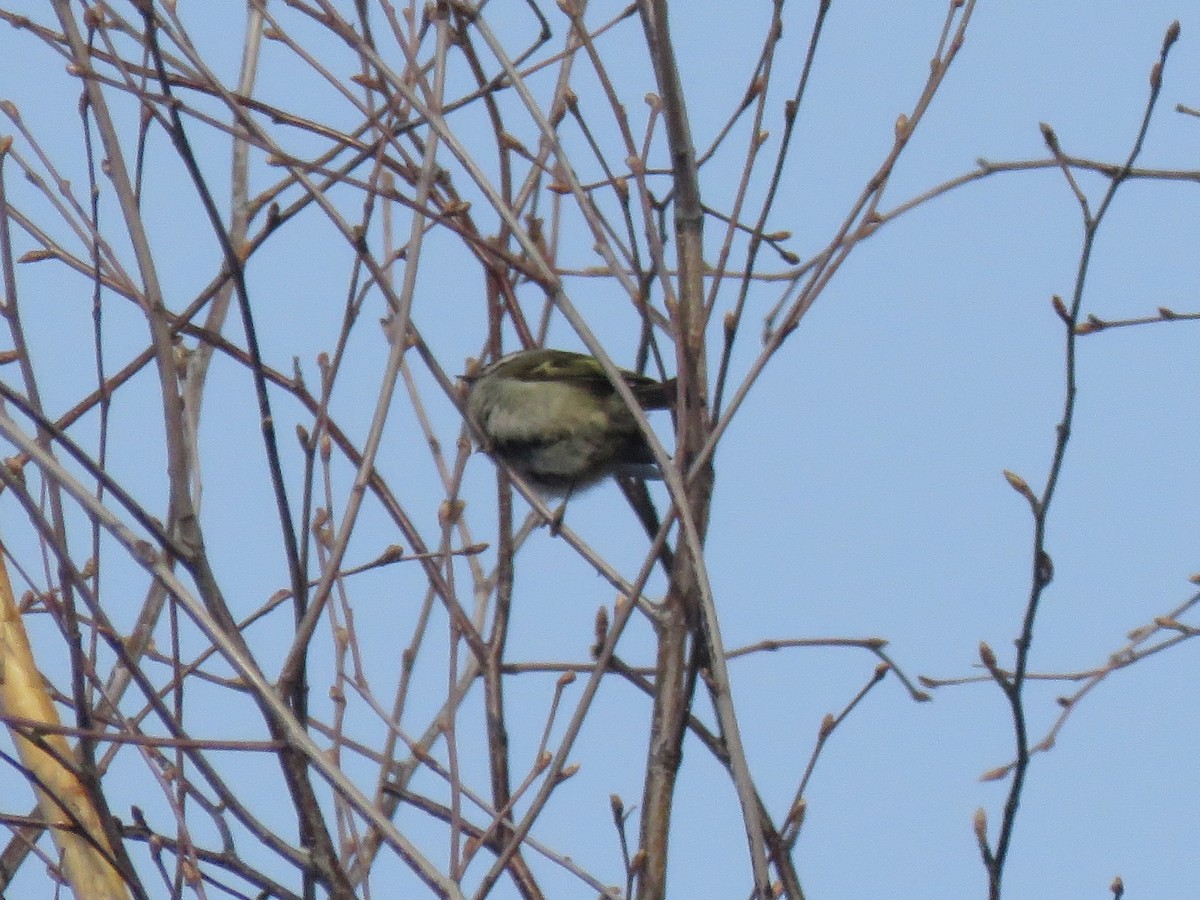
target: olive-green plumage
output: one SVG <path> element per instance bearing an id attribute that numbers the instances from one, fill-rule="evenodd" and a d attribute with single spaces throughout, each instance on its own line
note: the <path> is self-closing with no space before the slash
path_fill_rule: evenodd
<path id="1" fill-rule="evenodd" d="M 591 486 L 612 473 L 661 478 L 651 451 L 635 419 L 598 362 L 592 356 L 554 349 L 535 349 L 509 354 L 468 378 L 467 411 L 487 441 L 483 449 L 501 459 L 542 492 L 555 497 Z M 663 382 L 622 369 L 621 375 L 640 405 L 647 410 L 668 408 L 675 401 L 675 380 Z"/>

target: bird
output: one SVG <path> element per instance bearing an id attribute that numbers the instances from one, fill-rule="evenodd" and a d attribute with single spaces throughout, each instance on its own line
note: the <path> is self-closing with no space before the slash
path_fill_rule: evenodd
<path id="1" fill-rule="evenodd" d="M 567 497 L 592 487 L 613 474 L 660 480 L 662 476 L 650 447 L 635 418 L 598 361 L 593 356 L 559 349 L 539 348 L 510 353 L 467 377 L 466 411 L 483 440 L 481 449 L 519 474 L 542 495 L 552 498 Z M 620 375 L 643 410 L 667 409 L 674 404 L 677 390 L 675 378 L 662 381 L 619 368 Z"/>

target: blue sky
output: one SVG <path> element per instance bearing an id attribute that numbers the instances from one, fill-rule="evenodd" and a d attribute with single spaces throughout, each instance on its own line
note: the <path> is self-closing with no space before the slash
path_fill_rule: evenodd
<path id="1" fill-rule="evenodd" d="M 1072 293 L 1082 233 L 1078 205 L 1057 170 L 998 174 L 935 199 L 889 224 L 858 247 L 766 370 L 720 446 L 707 562 L 727 648 L 770 638 L 882 636 L 905 673 L 945 678 L 977 674 L 980 640 L 1009 665 L 1029 586 L 1032 517 L 1001 474 L 1011 469 L 1040 491 L 1049 466 L 1063 390 L 1063 329 L 1049 298 Z M 1030 668 L 1039 673 L 1096 668 L 1137 628 L 1191 597 L 1197 561 L 1197 322 L 1109 330 L 1078 341 L 1079 408 L 1047 534 L 1056 574 L 1040 610 Z M 1183 20 L 1140 166 L 1195 171 L 1200 121 L 1173 108 L 1200 105 L 1200 22 L 1185 3 L 980 3 L 962 51 L 883 196 L 887 211 L 976 164 L 1047 157 L 1038 122 L 1052 124 L 1066 153 L 1116 163 L 1127 155 L 1146 101 L 1149 71 L 1170 21 Z M 979 806 L 997 823 L 1007 783 L 979 783 L 980 774 L 1012 758 L 1012 730 L 1002 694 L 990 683 L 943 688 L 919 705 L 889 678 L 838 728 L 817 765 L 796 861 L 809 898 L 895 897 L 946 900 L 987 895 L 970 822 Z M 1007 897 L 1103 898 L 1118 873 L 1134 897 L 1181 898 L 1194 894 L 1197 777 L 1186 763 L 1200 750 L 1200 723 L 1184 698 L 1199 672 L 1191 642 L 1112 676 L 1078 706 L 1054 750 L 1033 762 L 1005 880 Z M 892 142 L 895 119 L 918 97 L 944 15 L 944 3 L 878 4 L 834 3 L 769 228 L 792 231 L 787 247 L 807 260 L 824 246 Z M 238 613 L 254 608 L 285 583 L 249 385 L 244 369 L 218 360 L 212 373 L 202 439 L 208 544 Z M 1200 310 L 1196 180 L 1126 183 L 1097 239 L 1082 309 L 1106 320 Z M 825 714 L 839 711 L 871 674 L 876 660 L 860 650 L 809 647 L 737 659 L 730 665 L 740 724 L 760 790 L 777 817 L 787 806 Z M 339 324 L 354 254 L 313 209 L 252 258 L 247 274 L 268 363 L 288 373 L 298 357 L 311 387 Z M 571 758 L 583 763 L 533 832 L 613 884 L 622 878 L 607 796 L 639 803 L 648 703 L 616 680 L 604 687 Z M 541 530 L 518 558 L 510 659 L 587 661 L 596 607 L 613 604 L 613 591 L 571 549 Z M 672 897 L 745 897 L 745 846 L 731 786 L 698 744 L 688 743 L 673 844 Z M 697 146 L 706 147 L 743 91 L 769 4 L 675 4 L 673 23 Z M 412 319 L 453 376 L 484 340 L 482 271 L 455 241 L 433 233 L 425 252 Z M 89 286 L 41 267 L 23 268 L 27 324 L 44 368 L 49 407 L 61 410 L 89 386 L 90 367 L 50 365 L 52 358 L 90 359 Z M 147 193 L 172 306 L 179 308 L 212 276 L 220 256 L 191 203 L 170 201 L 189 188 L 157 135 Z M 30 37 L 0 30 L 0 57 L 16 53 L 29 77 L 0 84 L 79 187 L 77 88 Z M 365 664 L 378 694 L 387 697 L 424 583 L 414 568 L 392 567 L 356 578 L 353 596 Z M 441 492 L 405 396 L 397 394 L 377 466 L 433 540 Z M 152 509 L 162 509 L 161 455 L 157 429 L 137 425 L 157 409 L 154 382 L 133 385 L 114 407 L 113 467 Z M 378 294 L 369 299 L 332 401 L 337 420 L 360 443 L 369 426 L 388 349 L 374 323 L 385 311 Z M 570 502 L 566 522 L 631 578 L 646 545 L 615 487 L 603 486 Z M 565 289 L 619 364 L 632 365 L 637 321 L 618 287 L 595 278 L 566 278 Z M 263 96 L 343 126 L 355 117 L 278 46 L 266 45 Z M 514 678 L 508 696 L 516 768 L 531 763 L 556 676 Z M 633 19 L 602 41 L 638 135 L 650 78 Z M 789 5 L 766 147 L 775 150 L 813 11 Z M 494 539 L 493 467 L 475 455 L 461 490 L 477 540 Z M 417 731 L 445 687 L 445 649 L 430 641 L 417 672 L 429 689 L 413 697 L 404 724 Z M 348 564 L 363 563 L 400 539 L 380 509 L 368 503 L 350 545 Z M 757 354 L 761 321 L 781 288 L 753 289 L 732 367 L 741 376 Z M 142 345 L 144 327 L 130 308 L 114 301 L 105 342 L 115 367 Z M 219 23 L 182 8 L 222 77 L 233 79 L 238 60 Z M 1052 725 L 1069 684 L 1031 684 L 1027 712 L 1035 741 Z M 741 167 L 733 149 L 704 171 L 705 198 L 727 204 Z M 310 420 L 296 404 L 277 397 L 285 467 L 300 482 L 292 428 Z M 458 415 L 417 371 L 444 446 L 459 437 Z M 18 508 L 0 497 L 0 531 L 11 546 L 31 546 Z M 619 650 L 632 663 L 653 659 L 648 626 L 636 619 Z M 251 633 L 269 671 L 283 649 L 282 621 Z M 600 264 L 585 235 L 563 243 L 564 267 Z M 215 153 L 209 172 L 224 198 L 225 145 L 194 127 L 198 143 Z M 590 896 L 580 883 L 548 869 L 550 897 Z M 484 756 L 462 748 L 464 771 L 485 794 Z M 721 315 L 735 300 L 732 280 L 719 297 L 712 342 L 715 369 Z M 582 343 L 559 318 L 548 343 L 577 350 Z M 353 472 L 341 464 L 332 484 L 339 516 Z M 227 721 L 209 717 L 199 688 L 199 730 L 216 737 Z M 582 66 L 577 87 L 586 109 L 601 109 Z M 337 48 L 313 31 L 312 45 L 352 72 Z M 1097 175 L 1078 176 L 1094 206 L 1106 185 Z M 122 596 L 122 564 L 113 553 L 109 598 Z M 353 706 L 361 734 L 379 740 L 378 723 Z M 362 197 L 349 189 L 333 198 L 352 216 Z M 462 733 L 476 731 L 479 704 L 466 704 Z M 269 185 L 279 172 L 258 164 L 252 187 Z M 258 760 L 243 775 L 252 798 L 262 769 Z M 323 715 L 329 669 L 313 692 Z M 522 285 L 527 310 L 538 309 L 540 293 Z M 20 793 L 17 776 L 2 772 L 7 792 Z M 471 135 L 467 112 L 451 123 Z M 593 5 L 589 22 L 611 13 Z"/>

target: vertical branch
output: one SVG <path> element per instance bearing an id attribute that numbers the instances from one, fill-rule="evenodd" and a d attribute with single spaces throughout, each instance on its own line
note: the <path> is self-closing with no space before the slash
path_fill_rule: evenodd
<path id="1" fill-rule="evenodd" d="M 674 329 L 679 392 L 677 404 L 676 457 L 680 471 L 687 472 L 706 424 L 703 319 L 702 242 L 703 222 L 694 148 L 669 32 L 666 2 L 643 0 L 639 9 L 660 95 L 667 134 L 675 196 L 674 219 L 679 274 L 674 305 L 667 305 Z M 670 587 L 654 621 L 656 636 L 655 683 L 639 837 L 643 861 L 638 874 L 637 900 L 659 900 L 666 897 L 670 827 L 677 778 L 682 762 L 682 740 L 693 693 L 687 660 L 689 621 L 696 622 L 696 567 L 702 564 L 695 542 L 680 540 L 670 576 Z M 685 482 L 685 495 L 676 499 L 692 513 L 702 539 L 711 487 L 712 469 L 708 464 L 695 479 Z"/>
<path id="2" fill-rule="evenodd" d="M 170 496 L 170 517 L 172 521 L 193 521 L 191 503 L 187 493 L 187 457 L 182 431 L 182 406 L 176 383 L 173 347 L 167 313 L 151 247 L 138 206 L 138 200 L 126 165 L 122 147 L 98 78 L 93 77 L 90 55 L 78 28 L 70 3 L 65 0 L 54 0 L 53 4 L 73 63 L 77 68 L 102 141 L 107 174 L 113 185 L 142 280 L 142 304 L 150 331 L 160 386 L 167 447 Z"/>
<path id="3" fill-rule="evenodd" d="M 706 659 L 710 667 L 709 687 L 731 761 L 750 852 L 756 898 L 769 898 L 771 891 L 756 795 L 742 748 L 730 695 L 719 629 L 704 564 L 703 551 L 714 478 L 711 456 L 692 466 L 712 427 L 708 409 L 704 302 L 703 213 L 696 156 L 669 28 L 667 0 L 643 0 L 639 8 L 662 102 L 674 187 L 674 224 L 678 267 L 677 306 L 669 310 L 674 324 L 679 384 L 675 465 L 688 474 L 684 496 L 675 498 L 686 510 L 671 582 L 657 627 L 659 644 L 656 665 L 656 685 L 641 835 L 646 859 L 639 881 L 639 900 L 665 898 L 670 812 L 682 751 L 682 741 L 695 675 L 684 658 L 688 630 L 693 630 L 693 666 Z"/>
<path id="4" fill-rule="evenodd" d="M 249 351 L 255 363 L 251 371 L 261 417 L 262 434 L 272 480 L 294 598 L 298 604 L 306 594 L 306 582 L 299 568 L 298 544 L 284 482 L 270 403 L 241 261 L 224 226 L 191 149 L 172 93 L 157 37 L 158 23 L 152 10 L 146 7 L 143 11 L 147 49 L 151 55 L 167 104 L 169 135 L 192 180 L 219 241 L 233 281 Z M 282 770 L 295 806 L 302 845 L 310 852 L 312 863 L 305 873 L 305 898 L 315 897 L 314 877 L 321 879 L 333 896 L 350 897 L 353 891 L 340 864 L 310 779 L 304 754 L 286 743 L 279 753 Z M 187 562 L 212 612 L 229 636 L 245 649 L 245 643 L 222 598 L 204 553 L 202 533 L 193 500 L 184 481 L 173 489 L 173 500 L 177 499 L 182 540 L 188 552 Z M 175 414 L 168 430 L 176 433 L 186 468 L 188 462 L 183 434 L 182 398 L 173 383 L 168 390 L 174 399 Z M 285 728 L 269 710 L 261 696 L 257 699 L 273 734 L 282 739 Z M 286 685 L 296 698 L 298 679 Z"/>
<path id="5" fill-rule="evenodd" d="M 1094 214 L 1072 174 L 1052 127 L 1042 124 L 1043 136 L 1080 206 L 1084 234 L 1069 308 L 1056 296 L 1053 304 L 1065 328 L 1065 381 L 1062 413 L 1057 427 L 1049 473 L 1041 494 L 1037 496 L 1019 475 L 1006 473 L 1009 483 L 1029 501 L 1034 520 L 1031 587 L 1020 632 L 1016 640 L 1016 654 L 1011 676 L 999 670 L 992 650 L 985 645 L 980 650 L 986 668 L 1000 687 L 1010 707 L 1015 739 L 1015 762 L 994 849 L 988 844 L 983 811 L 977 813 L 975 831 L 988 878 L 989 900 L 1000 900 L 1002 879 L 1031 758 L 1023 694 L 1037 613 L 1045 590 L 1053 578 L 1053 561 L 1046 544 L 1046 528 L 1049 511 L 1063 469 L 1074 418 L 1078 386 L 1076 350 L 1084 291 L 1097 234 L 1119 188 L 1128 177 L 1142 149 L 1161 89 L 1162 73 L 1170 50 L 1180 34 L 1180 26 L 1177 20 L 1167 28 L 1158 59 L 1150 73 L 1150 90 L 1136 137 L 1126 161 L 1114 175 Z"/>
<path id="6" fill-rule="evenodd" d="M 785 106 L 784 125 L 772 175 L 756 221 L 751 231 L 745 257 L 744 273 L 739 286 L 737 299 L 725 322 L 725 339 L 717 374 L 713 408 L 715 417 L 720 411 L 735 339 L 748 297 L 754 269 L 763 240 L 763 235 L 781 183 L 785 165 L 790 157 L 789 152 L 802 102 L 815 60 L 816 51 L 832 0 L 821 0 L 815 14 L 802 71 L 792 98 Z M 764 63 L 772 63 L 774 59 L 774 45 L 780 39 L 783 29 L 783 0 L 776 0 L 771 27 L 764 53 Z M 764 79 L 769 82 L 771 70 L 769 65 L 764 65 Z M 760 111 L 765 102 L 765 89 L 759 103 Z M 761 121 L 756 119 L 755 125 L 756 131 Z"/>
<path id="7" fill-rule="evenodd" d="M 484 686 L 484 707 L 493 807 L 500 817 L 496 829 L 497 844 L 503 848 L 513 842 L 512 796 L 508 736 L 505 720 L 503 685 L 503 665 L 512 599 L 514 554 L 512 504 L 513 491 L 502 476 L 498 485 L 499 503 L 499 534 L 495 580 L 495 601 L 491 632 L 488 637 L 487 652 L 481 670 Z M 509 869 L 520 895 L 527 900 L 541 900 L 543 895 L 522 856 L 518 845 L 509 864 Z"/>

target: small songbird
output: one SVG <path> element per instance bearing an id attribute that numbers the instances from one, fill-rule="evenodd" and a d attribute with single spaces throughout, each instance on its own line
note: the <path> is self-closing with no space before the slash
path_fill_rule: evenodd
<path id="1" fill-rule="evenodd" d="M 485 440 L 484 451 L 502 460 L 542 493 L 550 497 L 565 496 L 592 486 L 610 475 L 628 475 L 645 478 L 662 478 L 654 456 L 631 411 L 611 383 L 598 361 L 593 356 L 553 349 L 534 349 L 508 354 L 475 374 L 468 376 L 467 411 Z M 619 372 L 643 410 L 666 409 L 675 402 L 676 379 L 663 382 L 625 370 Z"/>

